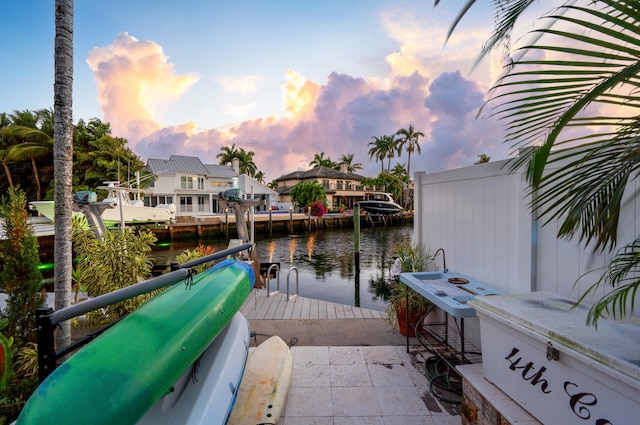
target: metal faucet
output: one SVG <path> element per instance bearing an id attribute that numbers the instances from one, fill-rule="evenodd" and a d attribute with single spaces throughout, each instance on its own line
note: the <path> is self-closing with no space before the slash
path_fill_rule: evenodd
<path id="1" fill-rule="evenodd" d="M 443 248 L 439 248 L 432 257 L 432 260 L 434 260 L 434 262 L 437 255 L 437 254 L 441 252 L 442 253 L 443 261 L 443 272 L 446 273 L 448 272 L 448 269 L 446 265 L 446 259 L 445 252 Z"/>

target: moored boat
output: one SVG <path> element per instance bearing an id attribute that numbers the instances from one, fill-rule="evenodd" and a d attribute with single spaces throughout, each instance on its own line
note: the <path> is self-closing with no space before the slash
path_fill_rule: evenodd
<path id="1" fill-rule="evenodd" d="M 119 224 L 123 221 L 127 224 L 170 222 L 175 221 L 176 209 L 175 204 L 160 204 L 154 207 L 146 206 L 140 198 L 143 192 L 141 189 L 120 186 L 117 182 L 105 182 L 108 186 L 101 186 L 97 188 L 109 191 L 104 201 L 110 201 L 116 204 L 115 208 L 106 208 L 102 214 L 103 221 L 108 228 Z"/>
<path id="2" fill-rule="evenodd" d="M 363 210 L 371 214 L 388 215 L 397 214 L 403 211 L 403 207 L 396 203 L 391 195 L 391 194 L 383 192 L 374 192 L 365 200 L 357 202 L 356 205 L 360 206 Z"/>
<path id="3" fill-rule="evenodd" d="M 103 202 L 110 202 L 116 207 L 104 209 L 101 216 L 105 226 L 110 227 L 118 226 L 124 222 L 124 224 L 167 223 L 175 221 L 176 209 L 175 204 L 160 204 L 154 207 L 146 206 L 140 198 L 143 192 L 142 190 L 129 187 L 120 186 L 117 182 L 105 182 L 106 186 L 101 186 L 97 188 L 109 191 Z M 54 201 L 32 201 L 28 204 L 42 215 L 53 222 L 54 220 Z M 74 212 L 74 214 L 83 214 L 80 212 Z"/>

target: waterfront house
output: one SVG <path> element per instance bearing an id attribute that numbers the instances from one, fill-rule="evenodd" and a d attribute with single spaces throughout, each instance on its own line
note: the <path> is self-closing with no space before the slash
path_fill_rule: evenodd
<path id="1" fill-rule="evenodd" d="M 281 176 L 275 180 L 278 184 L 277 191 L 279 195 L 279 199 L 281 203 L 290 203 L 291 199 L 290 192 L 297 184 L 307 182 L 317 182 L 324 187 L 327 195 L 327 204 L 329 208 L 338 208 L 341 204 L 350 209 L 357 202 L 364 199 L 365 193 L 365 189 L 361 183 L 363 176 L 346 172 L 346 164 L 341 164 L 341 170 L 336 170 L 322 166 L 318 166 L 306 171 L 297 171 Z"/>
<path id="2" fill-rule="evenodd" d="M 159 204 L 175 204 L 177 210 L 176 217 L 201 217 L 224 212 L 219 205 L 218 200 L 219 193 L 232 188 L 240 188 L 247 198 L 264 199 L 263 210 L 277 203 L 277 193 L 266 186 L 248 176 L 239 174 L 238 167 L 232 167 L 215 164 L 203 164 L 199 157 L 172 155 L 167 159 L 148 158 L 146 170 L 157 176 L 154 182 L 145 189 L 144 201 L 145 205 L 155 206 Z"/>

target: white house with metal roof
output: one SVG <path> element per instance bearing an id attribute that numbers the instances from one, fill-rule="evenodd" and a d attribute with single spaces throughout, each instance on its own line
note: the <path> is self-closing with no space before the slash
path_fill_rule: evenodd
<path id="1" fill-rule="evenodd" d="M 271 205 L 276 205 L 278 193 L 246 175 L 240 175 L 237 170 L 232 167 L 214 164 L 203 164 L 198 157 L 172 155 L 167 159 L 148 158 L 146 170 L 157 176 L 151 186 L 145 188 L 144 204 L 152 206 L 173 203 L 177 208 L 176 216 L 205 216 L 225 212 L 219 207 L 218 200 L 219 193 L 232 188 L 239 188 L 245 195 L 246 199 L 259 198 L 266 199 L 261 209 L 267 209 Z"/>

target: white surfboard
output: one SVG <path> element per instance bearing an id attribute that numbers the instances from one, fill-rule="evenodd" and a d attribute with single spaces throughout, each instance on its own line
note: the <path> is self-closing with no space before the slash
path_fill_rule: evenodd
<path id="1" fill-rule="evenodd" d="M 228 423 L 230 425 L 276 424 L 281 416 L 286 401 L 293 365 L 293 359 L 289 347 L 279 336 L 272 336 L 261 344 L 249 354 L 241 384 Z"/>

